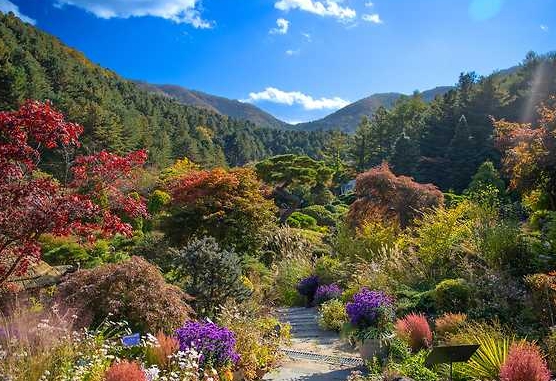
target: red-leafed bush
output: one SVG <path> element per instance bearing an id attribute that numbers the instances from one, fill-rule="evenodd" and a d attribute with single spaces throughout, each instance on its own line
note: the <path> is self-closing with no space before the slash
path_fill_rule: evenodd
<path id="1" fill-rule="evenodd" d="M 406 341 L 413 351 L 418 351 L 421 349 L 430 347 L 432 343 L 432 333 L 427 320 L 423 314 L 416 314 L 412 313 L 402 318 L 398 319 L 395 325 L 396 333 L 402 340 Z"/>
<path id="2" fill-rule="evenodd" d="M 118 363 L 114 364 L 106 371 L 105 376 L 105 381 L 147 381 L 147 378 L 140 365 L 135 362 L 130 362 L 125 360 Z"/>
<path id="3" fill-rule="evenodd" d="M 551 378 L 551 374 L 538 346 L 532 343 L 522 342 L 518 342 L 511 346 L 505 361 L 500 370 L 500 381 L 549 381 Z"/>
<path id="4" fill-rule="evenodd" d="M 351 206 L 348 216 L 351 227 L 360 227 L 366 222 L 373 220 L 389 220 L 396 219 L 403 226 L 407 226 L 423 211 L 443 204 L 443 194 L 437 187 L 431 184 L 421 184 L 414 181 L 412 177 L 402 176 L 396 176 L 390 169 L 387 163 L 383 164 L 357 176 L 355 192 L 358 198 Z"/>
<path id="5" fill-rule="evenodd" d="M 121 263 L 104 265 L 90 270 L 82 270 L 68 276 L 58 287 L 60 297 L 63 303 L 77 309 L 79 318 L 76 322 L 86 326 L 90 322 L 94 325 L 99 324 L 111 315 L 110 319 L 117 321 L 122 320 L 129 322 L 132 328 L 145 332 L 155 332 L 159 331 L 170 332 L 188 320 L 193 313 L 192 309 L 185 303 L 191 298 L 178 287 L 166 283 L 158 268 L 141 258 L 135 256 L 130 259 Z"/>

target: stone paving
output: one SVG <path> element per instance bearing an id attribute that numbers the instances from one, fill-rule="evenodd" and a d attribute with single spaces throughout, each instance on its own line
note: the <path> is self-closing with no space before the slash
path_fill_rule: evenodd
<path id="1" fill-rule="evenodd" d="M 292 327 L 291 332 L 292 336 L 291 345 L 285 348 L 286 358 L 279 369 L 266 375 L 264 380 L 283 381 L 344 381 L 351 371 L 360 368 L 354 363 L 358 362 L 358 353 L 340 339 L 339 335 L 333 332 L 324 331 L 319 328 L 317 322 L 317 311 L 313 308 L 286 308 L 277 310 L 281 321 L 289 323 Z"/>

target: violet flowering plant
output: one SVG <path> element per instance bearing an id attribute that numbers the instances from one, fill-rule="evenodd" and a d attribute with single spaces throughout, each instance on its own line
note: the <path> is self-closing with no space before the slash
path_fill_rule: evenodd
<path id="1" fill-rule="evenodd" d="M 395 315 L 393 298 L 381 291 L 371 291 L 366 288 L 362 288 L 360 292 L 354 295 L 352 302 L 347 303 L 346 310 L 350 324 L 356 332 L 356 337 L 363 340 L 370 338 L 380 338 L 393 329 L 393 322 Z"/>
<path id="2" fill-rule="evenodd" d="M 221 327 L 214 323 L 208 320 L 206 321 L 188 321 L 183 327 L 176 329 L 175 334 L 180 346 L 180 351 L 185 351 L 193 349 L 200 354 L 199 360 L 201 368 L 212 367 L 220 369 L 235 365 L 239 360 L 239 356 L 235 349 L 236 341 L 234 333 L 226 327 Z"/>
<path id="3" fill-rule="evenodd" d="M 329 300 L 336 299 L 340 299 L 342 295 L 342 289 L 338 285 L 334 284 L 324 285 L 318 286 L 317 290 L 316 290 L 314 299 L 316 305 L 320 305 L 325 302 Z"/>
<path id="4" fill-rule="evenodd" d="M 314 299 L 315 293 L 319 285 L 319 278 L 314 275 L 301 279 L 297 285 L 296 288 L 299 294 L 305 296 L 307 299 L 307 304 L 308 306 L 312 305 Z"/>

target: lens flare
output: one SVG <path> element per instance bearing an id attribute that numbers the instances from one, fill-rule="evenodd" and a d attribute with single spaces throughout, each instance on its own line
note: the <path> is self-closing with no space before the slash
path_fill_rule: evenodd
<path id="1" fill-rule="evenodd" d="M 540 61 L 535 69 L 532 79 L 529 95 L 522 111 L 521 120 L 523 122 L 530 122 L 535 118 L 537 107 L 539 107 L 543 99 L 546 99 L 548 91 L 548 80 L 549 82 L 548 73 L 549 68 L 547 61 Z"/>
<path id="2" fill-rule="evenodd" d="M 488 20 L 496 16 L 501 11 L 504 1 L 505 0 L 472 0 L 472 1 L 469 7 L 469 13 L 472 19 L 479 21 L 483 21 Z"/>

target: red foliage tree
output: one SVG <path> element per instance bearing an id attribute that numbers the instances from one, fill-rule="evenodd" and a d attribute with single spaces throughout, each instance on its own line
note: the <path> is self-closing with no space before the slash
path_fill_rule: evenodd
<path id="1" fill-rule="evenodd" d="M 431 184 L 421 184 L 414 181 L 412 177 L 402 176 L 396 176 L 390 169 L 387 163 L 383 164 L 357 176 L 355 191 L 358 198 L 351 206 L 348 215 L 348 220 L 352 227 L 360 227 L 368 220 L 397 220 L 404 227 L 408 225 L 424 210 L 443 205 L 443 194 L 437 187 Z"/>
<path id="2" fill-rule="evenodd" d="M 537 189 L 542 190 L 548 199 L 550 210 L 556 210 L 556 97 L 548 103 L 539 108 L 540 119 L 536 125 L 515 123 L 508 122 L 504 120 L 494 121 L 497 147 L 503 152 L 503 168 L 510 177 L 510 187 L 524 193 Z"/>
<path id="3" fill-rule="evenodd" d="M 77 159 L 74 171 L 75 180 L 71 187 L 63 187 L 55 180 L 47 176 L 39 176 L 36 170 L 41 157 L 40 150 L 79 146 L 78 138 L 83 131 L 82 127 L 74 123 L 66 122 L 63 115 L 51 107 L 50 103 L 27 101 L 19 110 L 0 112 L 0 287 L 4 287 L 12 276 L 24 274 L 29 264 L 39 259 L 41 254 L 38 239 L 42 234 L 48 233 L 59 236 L 74 234 L 90 241 L 99 235 L 108 236 L 116 233 L 131 234 L 131 226 L 124 222 L 108 208 L 103 208 L 95 199 L 95 194 L 89 195 L 81 185 L 91 182 L 109 184 L 116 172 L 125 172 L 121 162 L 119 166 L 99 165 L 95 167 L 94 176 L 82 167 L 87 158 Z M 120 159 L 132 166 L 140 163 L 127 157 Z M 135 210 L 124 203 L 127 211 L 142 212 L 142 208 L 136 205 Z M 110 192 L 122 198 L 124 190 Z"/>

